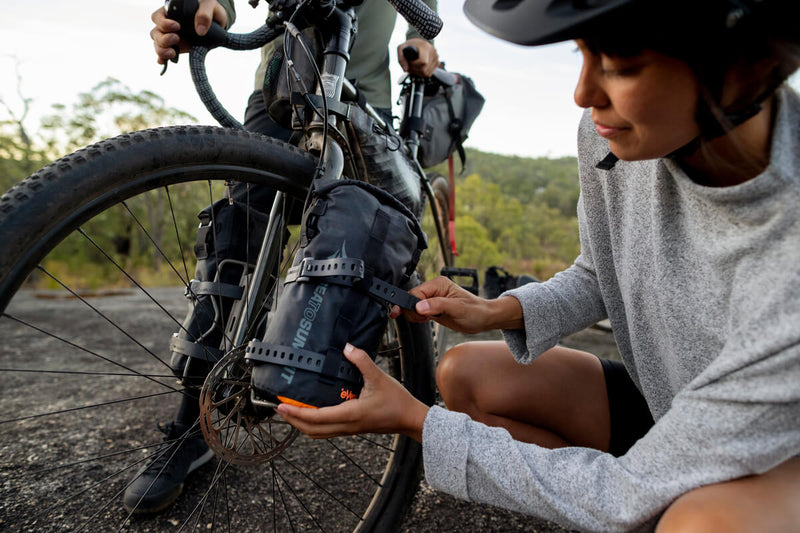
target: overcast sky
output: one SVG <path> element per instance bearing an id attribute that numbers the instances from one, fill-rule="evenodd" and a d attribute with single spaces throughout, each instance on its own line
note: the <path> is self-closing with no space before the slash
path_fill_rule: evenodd
<path id="1" fill-rule="evenodd" d="M 185 58 L 178 65 L 171 64 L 166 76 L 160 78 L 149 34 L 152 25 L 150 15 L 161 3 L 147 0 L 25 0 L 4 3 L 0 27 L 0 96 L 13 108 L 20 112 L 14 69 L 17 62 L 22 80 L 21 93 L 34 100 L 28 127 L 34 128 L 53 103 L 71 104 L 77 95 L 109 76 L 119 79 L 135 91 L 150 90 L 164 96 L 167 105 L 190 112 L 203 123 L 214 123 L 194 93 Z M 580 111 L 573 102 L 572 93 L 580 62 L 571 42 L 534 49 L 514 46 L 486 35 L 466 20 L 461 11 L 462 0 L 439 0 L 440 12 L 446 26 L 436 41 L 437 48 L 448 69 L 471 76 L 487 101 L 466 145 L 490 152 L 536 157 L 574 155 L 576 132 Z M 233 115 L 241 120 L 246 100 L 253 88 L 253 74 L 259 59 L 258 52 L 235 52 L 216 50 L 208 54 L 209 77 L 220 99 Z M 239 32 L 249 31 L 261 25 L 266 15 L 266 1 L 253 10 L 245 0 L 239 0 L 237 22 L 231 30 Z M 395 33 L 394 46 L 402 42 L 406 25 L 399 19 Z M 393 79 L 399 80 L 400 70 L 396 66 Z M 6 118 L 0 107 L 0 119 Z"/>
<path id="2" fill-rule="evenodd" d="M 152 24 L 149 16 L 161 3 L 147 0 L 25 0 L 5 3 L 0 24 L 0 96 L 18 112 L 21 108 L 16 95 L 14 65 L 17 60 L 22 80 L 22 94 L 34 99 L 29 128 L 35 127 L 53 103 L 71 104 L 78 93 L 88 91 L 93 85 L 109 76 L 119 79 L 135 91 L 147 89 L 162 95 L 168 105 L 188 111 L 204 123 L 214 123 L 193 91 L 186 61 L 171 65 L 166 76 L 160 78 L 149 34 Z M 463 17 L 460 0 L 440 0 L 440 8 L 445 27 L 436 44 L 447 68 L 471 76 L 487 101 L 466 145 L 497 153 L 531 156 L 575 155 L 575 134 L 579 113 L 572 100 L 572 84 L 577 74 L 578 58 L 569 44 L 533 49 L 513 46 L 483 34 Z M 213 51 L 209 56 L 209 77 L 220 99 L 236 118 L 242 117 L 246 99 L 253 87 L 253 74 L 259 58 L 257 52 Z M 249 31 L 262 24 L 266 14 L 266 2 L 253 10 L 245 0 L 239 0 L 237 21 L 233 31 Z M 405 31 L 405 22 L 399 19 L 395 33 L 394 45 L 399 44 Z M 393 79 L 399 80 L 400 71 L 398 66 Z"/>

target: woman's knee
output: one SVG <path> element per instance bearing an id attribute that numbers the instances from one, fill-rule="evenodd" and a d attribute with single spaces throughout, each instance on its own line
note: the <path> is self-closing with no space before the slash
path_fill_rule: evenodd
<path id="1" fill-rule="evenodd" d="M 723 531 L 728 532 L 739 531 L 735 523 L 731 523 L 732 516 L 726 502 L 707 498 L 698 489 L 683 495 L 670 505 L 659 521 L 655 533 L 710 533 Z"/>
<path id="2" fill-rule="evenodd" d="M 757 531 L 766 533 L 777 532 L 784 533 L 800 531 L 800 474 L 800 459 L 793 458 L 765 473 L 698 488 L 683 495 L 669 506 L 658 523 L 656 533 L 684 532 L 688 533 L 725 531 L 730 533 Z"/>
<path id="3" fill-rule="evenodd" d="M 438 363 L 436 371 L 436 380 L 437 386 L 448 408 L 455 409 L 463 408 L 472 396 L 476 374 L 473 367 L 475 359 L 478 355 L 476 348 L 472 343 L 465 343 L 454 347 L 447 351 Z"/>

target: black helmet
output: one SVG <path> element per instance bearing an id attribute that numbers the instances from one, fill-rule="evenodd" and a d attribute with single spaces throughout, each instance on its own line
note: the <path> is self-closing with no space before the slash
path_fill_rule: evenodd
<path id="1" fill-rule="evenodd" d="M 676 33 L 682 37 L 694 34 L 707 36 L 734 35 L 730 30 L 737 29 L 757 11 L 773 11 L 768 24 L 773 24 L 774 18 L 783 19 L 797 12 L 798 0 L 465 0 L 464 12 L 474 24 L 485 31 L 502 39 L 521 45 L 541 45 L 583 37 L 586 31 L 604 33 L 604 21 L 615 19 L 617 13 L 627 13 L 630 18 L 623 18 L 623 27 L 630 28 L 631 24 L 642 26 L 645 32 L 655 29 L 672 35 L 672 39 L 676 41 Z M 796 33 L 794 26 L 789 31 Z"/>
<path id="2" fill-rule="evenodd" d="M 790 59 L 779 59 L 782 64 L 769 75 L 760 91 L 726 109 L 721 109 L 719 105 L 725 75 L 734 64 L 753 64 L 775 53 L 773 43 L 789 43 L 797 51 L 800 43 L 797 21 L 800 17 L 800 0 L 465 0 L 464 13 L 475 25 L 493 35 L 516 44 L 534 46 L 581 38 L 589 38 L 595 46 L 601 42 L 601 49 L 615 52 L 650 48 L 686 61 L 694 71 L 706 91 L 709 102 L 698 110 L 698 120 L 706 140 L 718 136 L 757 113 L 761 105 L 798 66 L 795 54 Z"/>
<path id="3" fill-rule="evenodd" d="M 473 23 L 483 30 L 502 39 L 521 45 L 540 45 L 574 39 L 585 24 L 608 12 L 632 2 L 634 0 L 466 0 L 463 11 Z"/>

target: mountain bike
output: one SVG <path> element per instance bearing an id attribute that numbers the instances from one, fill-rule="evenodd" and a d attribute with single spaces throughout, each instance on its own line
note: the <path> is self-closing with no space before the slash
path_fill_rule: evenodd
<path id="1" fill-rule="evenodd" d="M 426 175 L 417 162 L 414 183 L 395 184 L 363 173 L 352 161 L 354 140 L 347 128 L 347 110 L 357 99 L 357 90 L 343 77 L 354 14 L 348 2 L 326 0 L 274 3 L 268 23 L 251 34 L 237 35 L 215 28 L 216 42 L 200 39 L 191 52 L 192 75 L 204 102 L 223 127 L 174 126 L 129 133 L 88 146 L 49 165 L 9 190 L 0 201 L 0 335 L 5 340 L 0 356 L 0 450 L 0 525 L 16 530 L 62 530 L 391 531 L 398 527 L 414 495 L 421 475 L 421 446 L 399 435 L 366 435 L 317 441 L 302 436 L 276 414 L 253 403 L 244 348 L 264 328 L 281 293 L 281 283 L 296 244 L 284 238 L 292 224 L 290 210 L 304 202 L 315 179 L 369 179 L 390 190 L 403 190 L 420 215 L 427 203 L 440 244 L 439 260 L 449 266 L 453 258 L 447 247 L 447 179 Z M 169 370 L 167 340 L 181 325 L 182 310 L 173 288 L 150 288 L 151 272 L 165 272 L 186 289 L 190 304 L 197 288 L 190 276 L 198 209 L 227 197 L 233 181 L 278 190 L 260 248 L 250 250 L 242 268 L 237 302 L 221 321 L 226 328 L 221 353 L 203 385 L 201 419 L 179 439 L 202 432 L 217 456 L 216 468 L 201 469 L 190 477 L 181 500 L 158 516 L 141 518 L 123 510 L 119 500 L 132 474 L 144 464 L 171 449 L 172 442 L 154 442 L 148 437 L 154 420 L 163 420 L 184 390 Z M 216 100 L 204 74 L 203 59 L 211 47 L 254 49 L 286 32 L 285 45 L 305 46 L 296 25 L 323 27 L 329 50 L 316 73 L 317 90 L 300 92 L 292 107 L 300 140 L 293 145 L 244 130 Z M 390 320 L 375 361 L 429 405 L 435 398 L 433 375 L 435 348 L 431 325 Z M 389 0 L 426 37 L 433 38 L 441 24 L 437 16 L 416 0 Z M 407 87 L 404 113 L 418 113 L 427 80 L 413 79 Z M 419 133 L 411 131 L 399 145 L 413 163 Z M 380 131 L 390 131 L 385 122 L 367 105 L 362 106 Z M 60 310 L 54 315 L 39 312 L 41 298 L 48 298 Z M 191 2 L 167 1 L 167 8 L 180 16 Z M 102 289 L 86 285 L 87 278 L 102 278 Z"/>

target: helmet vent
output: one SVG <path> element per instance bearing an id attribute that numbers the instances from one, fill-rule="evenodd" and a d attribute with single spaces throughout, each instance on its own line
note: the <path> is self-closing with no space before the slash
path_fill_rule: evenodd
<path id="1" fill-rule="evenodd" d="M 507 11 L 515 8 L 524 1 L 522 0 L 496 0 L 492 7 L 494 10 L 501 11 Z"/>
<path id="2" fill-rule="evenodd" d="M 578 10 L 585 9 L 593 9 L 598 7 L 602 7 L 609 2 L 606 0 L 572 0 L 573 8 Z"/>

